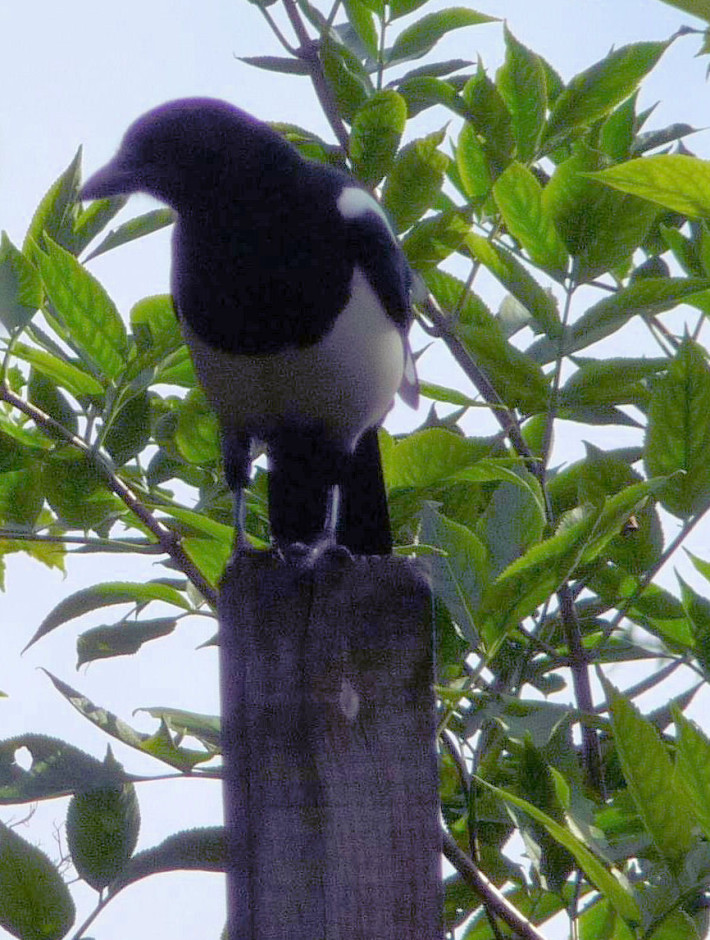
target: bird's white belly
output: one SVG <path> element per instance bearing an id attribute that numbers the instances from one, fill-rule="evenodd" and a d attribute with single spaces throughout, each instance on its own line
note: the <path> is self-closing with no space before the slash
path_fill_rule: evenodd
<path id="1" fill-rule="evenodd" d="M 324 430 L 351 448 L 365 429 L 379 423 L 389 409 L 402 380 L 405 358 L 405 341 L 402 334 L 386 313 L 362 271 L 354 268 L 350 299 L 331 329 L 319 342 L 306 347 L 285 349 L 275 354 L 256 357 L 229 354 L 209 346 L 194 333 L 186 322 L 182 323 L 183 333 L 190 349 L 197 374 L 224 429 L 244 429 L 266 439 L 284 423 L 302 423 L 322 425 Z"/>

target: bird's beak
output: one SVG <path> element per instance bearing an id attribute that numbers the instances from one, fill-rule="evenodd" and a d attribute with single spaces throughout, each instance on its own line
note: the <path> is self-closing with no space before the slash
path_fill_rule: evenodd
<path id="1" fill-rule="evenodd" d="M 133 193 L 143 188 L 142 184 L 134 167 L 115 158 L 88 178 L 81 189 L 79 195 L 81 199 L 95 199 Z"/>

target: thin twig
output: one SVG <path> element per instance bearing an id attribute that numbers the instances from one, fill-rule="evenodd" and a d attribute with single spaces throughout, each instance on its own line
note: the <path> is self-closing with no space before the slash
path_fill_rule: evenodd
<path id="1" fill-rule="evenodd" d="M 451 353 L 472 383 L 487 402 L 493 405 L 492 411 L 503 431 L 507 435 L 516 451 L 525 461 L 530 471 L 539 478 L 540 465 L 523 438 L 519 423 L 513 412 L 507 407 L 486 375 L 472 358 L 451 327 L 447 318 L 430 295 L 421 306 L 435 327 L 438 335 L 444 340 Z"/>
<path id="2" fill-rule="evenodd" d="M 535 925 L 525 918 L 521 913 L 472 861 L 459 847 L 450 833 L 443 831 L 443 853 L 447 859 L 459 873 L 463 879 L 479 896 L 487 908 L 508 925 L 515 935 L 525 940 L 545 940 L 544 936 Z"/>
<path id="3" fill-rule="evenodd" d="M 310 38 L 294 0 L 283 0 L 283 4 L 297 38 L 300 47 L 297 52 L 298 57 L 308 66 L 312 84 L 324 113 L 334 133 L 345 153 L 349 153 L 349 134 L 341 119 L 339 110 L 332 91 L 324 73 L 319 51 L 319 42 Z"/>
<path id="4" fill-rule="evenodd" d="M 6 383 L 0 383 L 0 398 L 33 420 L 40 429 L 53 435 L 59 434 L 65 442 L 70 444 L 82 453 L 103 476 L 110 490 L 114 493 L 154 536 L 164 551 L 211 605 L 216 606 L 217 594 L 213 587 L 209 584 L 182 547 L 179 537 L 154 516 L 143 504 L 132 490 L 114 471 L 107 460 L 81 438 L 65 428 L 51 417 L 33 404 L 23 399 L 9 388 Z"/>
<path id="5" fill-rule="evenodd" d="M 570 657 L 570 669 L 572 676 L 576 705 L 581 712 L 590 715 L 594 713 L 594 707 L 589 672 L 589 664 L 582 642 L 578 616 L 568 583 L 565 582 L 557 592 L 560 608 L 560 613 Z M 583 760 L 588 784 L 598 792 L 603 792 L 603 783 L 601 754 L 598 737 L 595 729 L 581 722 Z"/>

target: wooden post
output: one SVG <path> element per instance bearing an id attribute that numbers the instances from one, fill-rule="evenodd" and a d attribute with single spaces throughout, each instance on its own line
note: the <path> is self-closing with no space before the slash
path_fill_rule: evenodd
<path id="1" fill-rule="evenodd" d="M 440 940 L 442 933 L 440 911 L 440 832 L 435 755 L 431 602 L 427 581 L 416 563 L 403 559 L 325 556 L 308 572 L 264 554 L 239 559 L 225 575 L 220 598 L 220 633 L 227 854 L 229 940 Z"/>

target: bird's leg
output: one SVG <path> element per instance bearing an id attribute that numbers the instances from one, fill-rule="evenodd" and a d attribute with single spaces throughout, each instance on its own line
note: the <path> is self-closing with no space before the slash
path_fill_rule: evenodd
<path id="1" fill-rule="evenodd" d="M 248 539 L 246 532 L 246 501 L 244 491 L 249 481 L 249 454 L 250 442 L 247 434 L 222 431 L 222 449 L 226 481 L 233 495 L 233 521 L 235 532 L 233 547 L 233 556 L 244 554 L 255 551 Z"/>
<path id="2" fill-rule="evenodd" d="M 331 544 L 337 544 L 337 530 L 341 500 L 340 487 L 337 485 L 332 485 L 329 490 L 326 508 L 326 514 L 321 538 L 324 543 Z"/>

